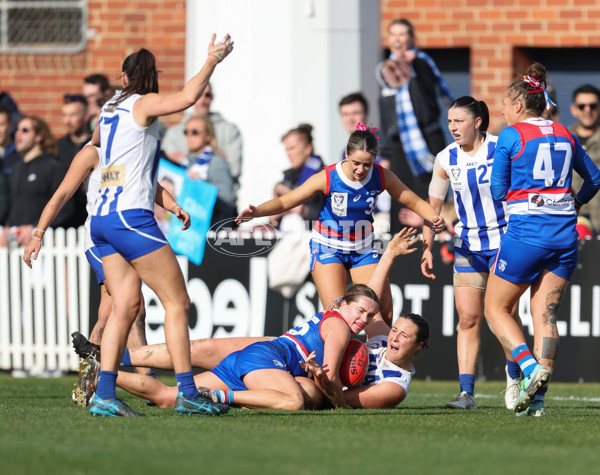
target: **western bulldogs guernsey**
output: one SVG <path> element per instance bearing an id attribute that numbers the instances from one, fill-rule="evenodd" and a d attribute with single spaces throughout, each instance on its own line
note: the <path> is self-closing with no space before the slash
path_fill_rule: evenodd
<path id="1" fill-rule="evenodd" d="M 550 249 L 561 249 L 570 247 L 579 238 L 574 226 L 577 219 L 571 185 L 573 168 L 584 178 L 584 183 L 577 196 L 580 202 L 585 203 L 592 198 L 600 185 L 600 172 L 576 139 L 564 126 L 541 118 L 532 118 L 506 128 L 500 133 L 494 157 L 494 165 L 491 180 L 492 195 L 497 199 L 506 199 L 510 220 L 507 233 L 516 239 L 532 245 Z"/>
<path id="2" fill-rule="evenodd" d="M 407 371 L 396 366 L 385 358 L 387 347 L 387 335 L 379 335 L 370 339 L 366 343 L 369 353 L 369 363 L 366 375 L 360 387 L 390 382 L 400 385 L 404 390 L 407 395 L 412 378 L 415 372 L 414 367 L 411 367 L 411 371 Z"/>
<path id="3" fill-rule="evenodd" d="M 493 155 L 497 140 L 496 136 L 486 133 L 484 142 L 473 157 L 465 153 L 457 143 L 451 144 L 438 154 L 436 158 L 448 176 L 453 190 L 455 208 L 459 221 L 455 228 L 455 242 L 457 246 L 474 251 L 481 251 L 497 249 L 500 244 L 501 238 L 506 229 L 507 221 L 505 214 L 505 206 L 502 202 L 493 200 L 490 188 L 490 178 L 492 166 L 494 161 Z M 442 199 L 446 197 L 436 197 Z"/>
<path id="4" fill-rule="evenodd" d="M 322 367 L 324 354 L 324 341 L 321 335 L 320 329 L 323 321 L 328 318 L 339 318 L 343 320 L 343 318 L 338 310 L 320 312 L 306 322 L 293 328 L 274 341 L 284 339 L 293 343 L 298 353 L 296 360 L 305 360 L 313 350 L 316 354 L 315 359 Z M 307 375 L 298 362 L 296 370 L 290 369 L 293 375 Z"/>
<path id="5" fill-rule="evenodd" d="M 136 93 L 115 105 L 115 101 L 121 94 L 120 90 L 102 109 L 99 122 L 101 147 L 100 163 L 101 169 L 101 178 L 100 191 L 96 198 L 93 212 L 94 216 L 102 216 L 119 211 L 134 209 L 142 209 L 153 211 L 156 188 L 156 179 L 160 148 L 158 123 L 157 119 L 149 127 L 142 127 L 135 123 L 132 110 L 135 102 L 142 96 Z"/>
<path id="6" fill-rule="evenodd" d="M 373 219 L 372 215 L 379 195 L 385 188 L 383 169 L 375 163 L 363 181 L 355 182 L 347 178 L 342 168 L 342 161 L 338 163 L 325 168 L 327 180 L 327 188 L 318 219 L 313 228 L 312 237 L 313 241 L 335 249 L 346 251 L 360 251 L 371 247 L 373 242 Z"/>

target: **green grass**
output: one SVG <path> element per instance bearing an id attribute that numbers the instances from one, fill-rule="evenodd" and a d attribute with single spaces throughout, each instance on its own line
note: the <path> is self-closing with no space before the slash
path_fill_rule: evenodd
<path id="1" fill-rule="evenodd" d="M 148 414 L 145 418 L 119 419 L 93 418 L 84 410 L 73 407 L 69 397 L 75 376 L 52 380 L 34 379 L 15 379 L 0 373 L 0 474 L 165 474 L 217 473 L 248 474 L 369 474 L 376 472 L 406 475 L 410 473 L 464 474 L 597 473 L 600 462 L 600 384 L 552 384 L 547 397 L 547 418 L 518 418 L 503 407 L 503 384 L 494 381 L 476 385 L 479 410 L 467 412 L 446 411 L 442 406 L 456 395 L 458 383 L 414 381 L 408 399 L 395 410 L 292 412 L 233 410 L 226 416 L 212 418 L 177 416 L 170 410 L 146 407 L 143 401 L 123 393 L 119 393 L 133 408 Z"/>

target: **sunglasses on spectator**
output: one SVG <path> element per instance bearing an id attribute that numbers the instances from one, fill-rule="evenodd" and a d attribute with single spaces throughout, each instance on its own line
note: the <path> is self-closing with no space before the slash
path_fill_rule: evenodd
<path id="1" fill-rule="evenodd" d="M 27 128 L 18 128 L 17 131 L 23 133 L 27 133 L 31 131 L 31 129 Z"/>
<path id="2" fill-rule="evenodd" d="M 212 92 L 204 92 L 202 96 L 210 99 L 210 98 L 214 97 L 213 96 Z"/>
<path id="3" fill-rule="evenodd" d="M 81 103 L 87 104 L 87 100 L 86 99 L 83 95 L 79 95 L 65 94 L 63 98 L 64 100 L 64 104 L 68 104 L 74 102 L 83 102 Z"/>
<path id="4" fill-rule="evenodd" d="M 201 132 L 201 131 L 197 129 L 193 129 L 187 130 L 188 129 L 184 130 L 184 135 L 191 135 L 195 136 L 200 134 Z"/>
<path id="5" fill-rule="evenodd" d="M 586 107 L 588 107 L 592 110 L 596 110 L 598 107 L 598 103 L 590 103 L 588 104 L 576 104 L 576 106 L 579 110 L 583 111 Z"/>

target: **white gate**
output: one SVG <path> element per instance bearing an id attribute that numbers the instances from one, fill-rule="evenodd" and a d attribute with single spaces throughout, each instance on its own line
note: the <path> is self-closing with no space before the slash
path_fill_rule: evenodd
<path id="1" fill-rule="evenodd" d="M 48 229 L 45 234 L 42 248 L 37 261 L 33 261 L 33 269 L 29 269 L 22 260 L 24 247 L 0 248 L 0 369 L 21 369 L 25 370 L 40 369 L 69 371 L 77 367 L 78 359 L 71 347 L 70 333 L 78 329 L 85 335 L 89 335 L 89 289 L 90 269 L 83 251 L 84 227 L 77 229 Z"/>

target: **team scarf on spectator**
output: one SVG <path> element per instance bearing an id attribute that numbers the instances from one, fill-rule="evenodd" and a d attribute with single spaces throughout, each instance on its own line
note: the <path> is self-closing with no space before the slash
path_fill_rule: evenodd
<path id="1" fill-rule="evenodd" d="M 207 146 L 197 157 L 195 161 L 190 168 L 193 172 L 197 174 L 199 179 L 205 181 L 207 180 L 210 163 L 214 155 L 214 153 L 211 147 Z"/>
<path id="2" fill-rule="evenodd" d="M 414 176 L 432 172 L 435 158 L 428 149 L 427 145 L 417 121 L 414 111 L 409 91 L 409 80 L 404 85 L 397 89 L 395 98 L 396 106 L 396 111 L 399 133 L 402 145 L 407 161 Z M 396 60 L 395 55 L 391 54 L 389 59 Z M 411 72 L 414 78 L 415 73 L 411 64 Z"/>

